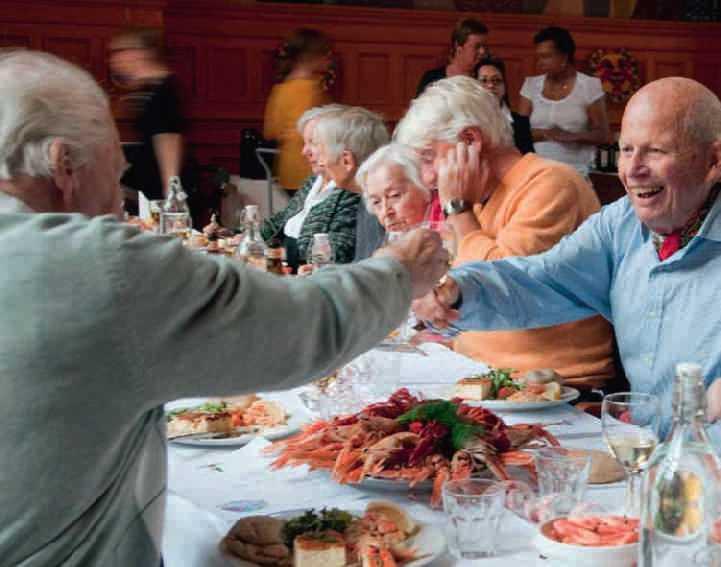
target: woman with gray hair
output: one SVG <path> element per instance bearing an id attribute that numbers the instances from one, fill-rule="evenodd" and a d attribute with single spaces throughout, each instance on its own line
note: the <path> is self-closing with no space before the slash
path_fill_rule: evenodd
<path id="1" fill-rule="evenodd" d="M 313 235 L 319 233 L 327 233 L 335 254 L 335 262 L 344 263 L 353 261 L 356 243 L 356 229 L 360 191 L 353 179 L 358 166 L 373 151 L 388 140 L 388 133 L 380 116 L 360 107 L 345 107 L 338 105 L 329 105 L 329 109 L 325 112 L 302 116 L 299 124 L 306 130 L 312 130 L 305 152 L 311 164 L 324 180 L 324 191 L 311 194 L 314 185 L 320 185 L 316 179 L 310 187 L 308 183 L 293 198 L 286 209 L 265 222 L 262 231 L 266 240 L 276 237 L 282 238 L 286 247 L 288 264 L 295 270 L 306 261 Z"/>
<path id="2" fill-rule="evenodd" d="M 362 189 L 367 208 L 373 213 L 387 232 L 404 232 L 426 220 L 433 221 L 441 220 L 437 194 L 424 185 L 421 179 L 421 164 L 419 154 L 408 146 L 394 142 L 377 149 L 363 164 L 356 175 L 356 181 Z"/>

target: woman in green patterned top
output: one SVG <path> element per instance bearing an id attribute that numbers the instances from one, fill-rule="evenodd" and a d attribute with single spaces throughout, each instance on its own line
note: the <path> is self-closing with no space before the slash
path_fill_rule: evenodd
<path id="1" fill-rule="evenodd" d="M 354 177 L 359 165 L 374 151 L 389 140 L 388 132 L 380 116 L 360 107 L 339 107 L 334 105 L 333 109 L 316 115 L 309 121 L 299 123 L 304 124 L 304 136 L 309 132 L 309 140 L 307 157 L 323 181 L 311 176 L 291 200 L 286 208 L 265 221 L 261 232 L 265 239 L 281 238 L 287 250 L 288 264 L 296 271 L 299 265 L 306 263 L 313 235 L 319 233 L 328 233 L 337 263 L 347 263 L 353 261 L 356 245 L 356 224 L 361 200 L 360 189 L 355 182 Z"/>

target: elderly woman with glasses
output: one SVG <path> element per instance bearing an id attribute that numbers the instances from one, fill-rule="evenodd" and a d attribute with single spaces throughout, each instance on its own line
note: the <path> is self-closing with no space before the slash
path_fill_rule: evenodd
<path id="1" fill-rule="evenodd" d="M 534 151 L 529 118 L 521 115 L 511 110 L 507 90 L 505 63 L 499 58 L 486 57 L 477 66 L 476 76 L 482 87 L 492 93 L 498 100 L 502 110 L 512 127 L 513 131 L 514 143 L 520 152 L 524 154 Z"/>

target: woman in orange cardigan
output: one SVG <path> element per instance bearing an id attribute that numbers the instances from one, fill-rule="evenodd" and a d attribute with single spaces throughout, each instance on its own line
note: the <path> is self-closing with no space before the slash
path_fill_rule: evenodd
<path id="1" fill-rule="evenodd" d="M 278 142 L 280 151 L 276 165 L 276 171 L 280 185 L 289 191 L 296 191 L 311 172 L 308 164 L 302 155 L 303 140 L 296 127 L 299 118 L 308 109 L 330 103 L 330 97 L 323 91 L 322 80 L 330 64 L 330 41 L 320 32 L 313 29 L 302 28 L 295 31 L 285 43 L 278 54 L 279 76 L 282 81 L 273 87 L 265 109 L 264 138 Z"/>

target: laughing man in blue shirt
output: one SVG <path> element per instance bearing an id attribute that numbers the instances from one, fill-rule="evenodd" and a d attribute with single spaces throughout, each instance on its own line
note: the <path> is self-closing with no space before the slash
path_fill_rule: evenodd
<path id="1" fill-rule="evenodd" d="M 543 327 L 585 318 L 599 313 L 614 325 L 622 362 L 633 391 L 656 393 L 662 398 L 664 433 L 670 424 L 670 403 L 675 363 L 690 360 L 702 364 L 708 387 L 721 373 L 721 198 L 717 198 L 721 176 L 721 102 L 711 91 L 693 80 L 675 77 L 654 81 L 637 92 L 628 103 L 623 117 L 620 141 L 619 176 L 628 194 L 588 219 L 577 231 L 543 254 L 491 262 L 468 263 L 450 272 L 443 285 L 413 305 L 418 316 L 442 327 L 452 322 L 462 330 L 492 330 Z M 471 171 L 456 147 L 445 163 L 450 169 L 463 162 L 467 170 L 448 177 L 454 181 L 440 190 L 442 203 L 463 192 L 463 185 L 482 182 L 482 171 Z M 721 405 L 721 379 L 709 389 L 710 415 L 718 416 Z"/>

